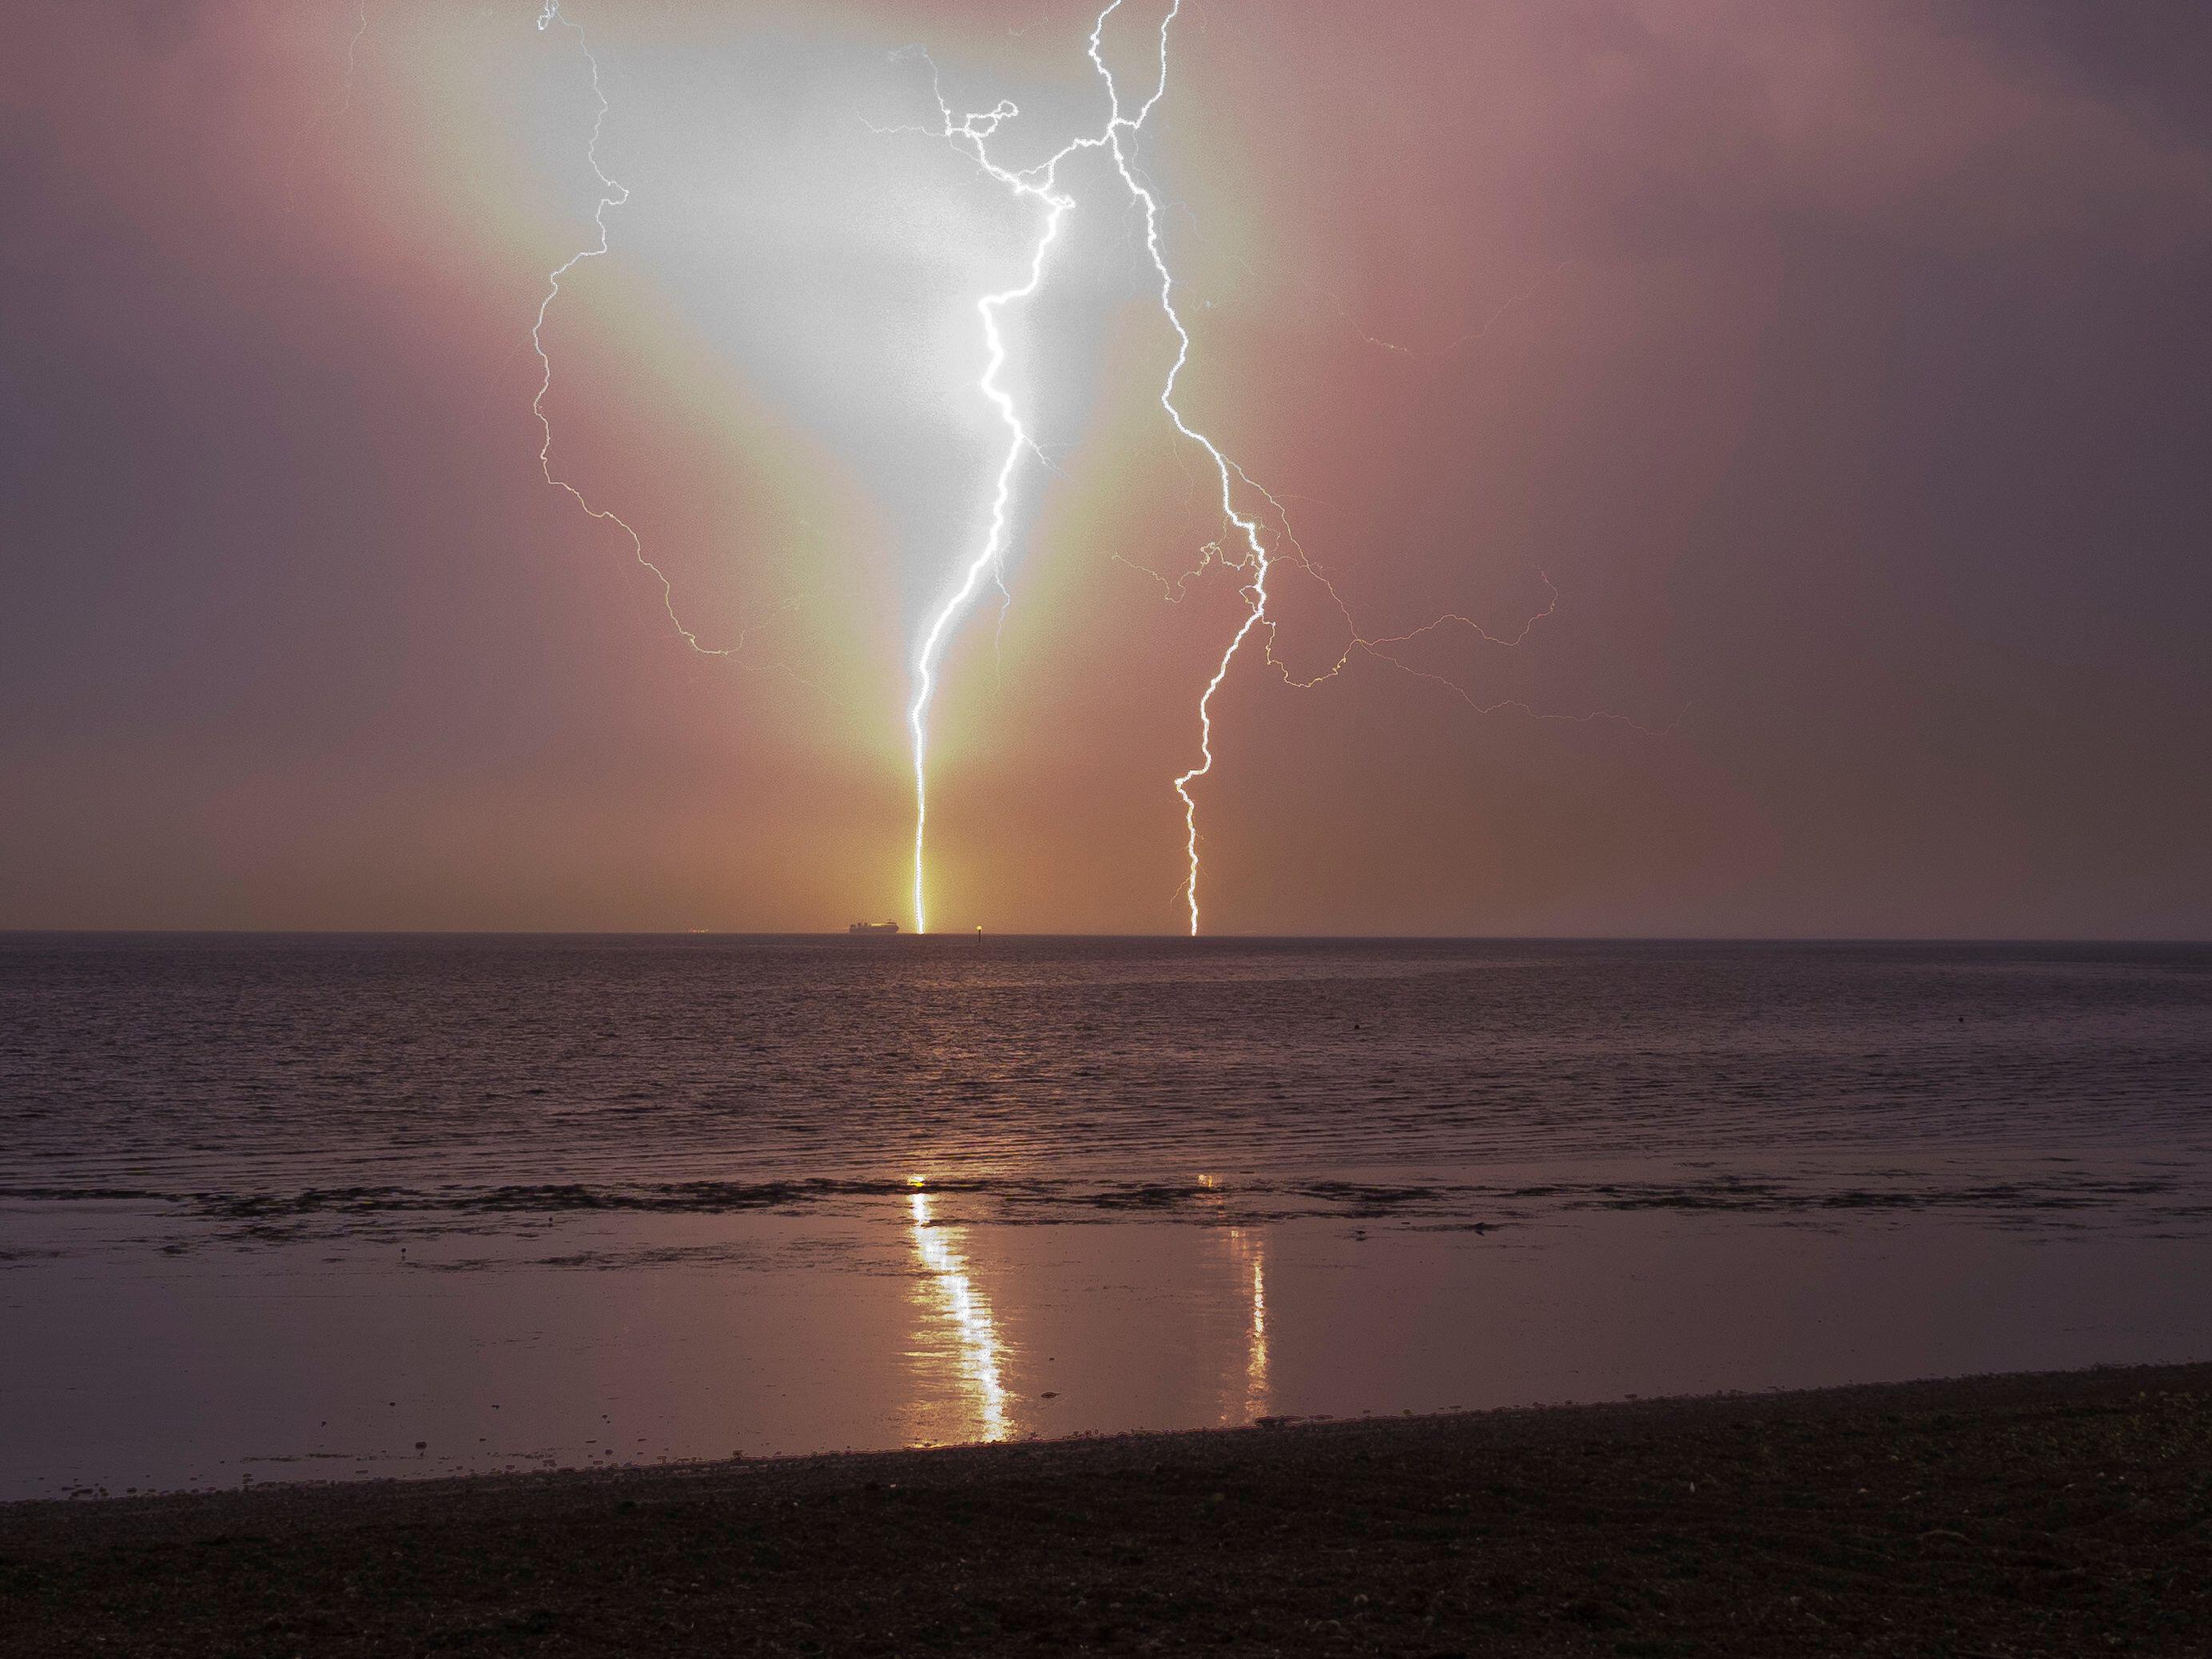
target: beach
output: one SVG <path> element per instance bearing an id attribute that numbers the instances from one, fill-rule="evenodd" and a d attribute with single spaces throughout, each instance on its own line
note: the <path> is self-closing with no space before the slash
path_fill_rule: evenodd
<path id="1" fill-rule="evenodd" d="M 2203 1653 L 2212 1650 L 2212 1364 L 1528 1409 L 608 1471 L 328 1486 L 0 1507 L 0 1650 L 25 1659 L 97 1652 L 155 1654 L 1138 1652 L 1618 1655 Z"/>

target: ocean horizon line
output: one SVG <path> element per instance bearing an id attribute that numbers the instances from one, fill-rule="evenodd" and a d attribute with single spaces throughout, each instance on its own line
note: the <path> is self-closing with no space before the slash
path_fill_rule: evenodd
<path id="1" fill-rule="evenodd" d="M 1875 933 L 1528 933 L 1318 932 L 1293 933 L 1072 932 L 993 928 L 938 929 L 919 933 L 902 927 L 897 933 L 870 935 L 876 939 L 973 942 L 978 938 L 1073 943 L 1286 944 L 1650 945 L 2018 947 L 2212 947 L 2212 938 L 2148 933 L 2134 935 Z M 848 937 L 848 926 L 836 923 L 817 929 L 331 927 L 272 927 L 207 926 L 0 926 L 0 939 L 412 939 L 814 940 Z"/>

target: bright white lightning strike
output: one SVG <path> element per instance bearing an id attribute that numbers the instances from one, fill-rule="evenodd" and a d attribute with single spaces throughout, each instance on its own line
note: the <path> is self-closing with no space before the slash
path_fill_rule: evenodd
<path id="1" fill-rule="evenodd" d="M 1011 102 L 957 121 L 939 94 L 944 137 L 963 143 L 990 176 L 1022 196 L 1033 196 L 1048 204 L 1025 284 L 980 300 L 988 362 L 979 387 L 1000 410 L 1009 433 L 1009 444 L 997 477 L 990 528 L 983 544 L 964 565 L 959 583 L 930 623 L 916 656 L 917 694 L 909 712 L 916 790 L 915 902 L 917 931 L 927 931 L 925 895 L 927 719 L 945 636 L 980 587 L 983 574 L 1002 563 L 1013 476 L 1024 453 L 1033 447 L 1012 400 L 996 383 L 1006 355 L 997 316 L 1006 304 L 1034 295 L 1042 281 L 1044 258 L 1073 203 L 1055 187 L 1059 164 L 1077 151 L 1103 148 L 1111 155 L 1121 180 L 1144 212 L 1146 248 L 1158 278 L 1160 307 L 1178 339 L 1177 354 L 1160 392 L 1160 404 L 1181 435 L 1205 448 L 1221 483 L 1221 511 L 1249 550 L 1249 558 L 1234 562 L 1251 575 L 1243 592 L 1248 608 L 1199 701 L 1200 761 L 1173 782 L 1185 809 L 1189 932 L 1199 932 L 1197 807 L 1189 786 L 1212 769 L 1212 701 L 1252 631 L 1266 623 L 1270 558 L 1257 521 L 1237 508 L 1236 482 L 1259 489 L 1209 437 L 1189 424 L 1174 401 L 1175 388 L 1191 353 L 1191 338 L 1174 304 L 1175 282 L 1160 245 L 1158 201 L 1132 168 L 1124 139 L 1138 132 L 1165 93 L 1169 35 L 1182 0 L 1171 0 L 1158 27 L 1156 84 L 1133 116 L 1124 113 L 1118 82 L 1103 56 L 1103 31 L 1125 0 L 1112 0 L 1095 19 L 1087 52 L 1109 94 L 1109 119 L 1099 134 L 1077 138 L 1036 167 L 1016 173 L 992 161 L 988 140 L 1018 111 Z"/>
<path id="2" fill-rule="evenodd" d="M 1174 787 L 1185 808 L 1188 871 L 1185 890 L 1191 935 L 1199 933 L 1199 854 L 1195 803 L 1188 786 L 1212 770 L 1212 702 L 1248 636 L 1266 621 L 1270 558 L 1255 521 L 1237 511 L 1231 476 L 1250 482 L 1206 435 L 1189 425 L 1174 402 L 1175 387 L 1189 356 L 1192 340 L 1173 303 L 1174 280 L 1160 246 L 1158 198 L 1135 176 L 1122 142 L 1122 131 L 1136 131 L 1166 91 L 1169 30 L 1180 11 L 1182 0 L 1172 0 L 1158 27 L 1158 77 L 1153 91 L 1133 121 L 1121 117 L 1118 88 L 1102 56 L 1100 40 L 1105 20 L 1121 2 L 1114 0 L 1095 25 L 1089 44 L 1090 58 L 1108 88 L 1115 116 L 1108 129 L 1109 147 L 1122 183 L 1144 209 L 1146 248 L 1158 279 L 1160 307 L 1177 337 L 1177 354 L 1161 389 L 1159 403 L 1180 434 L 1203 447 L 1215 465 L 1221 488 L 1221 510 L 1250 549 L 1252 580 L 1243 591 L 1249 605 L 1247 615 L 1232 636 L 1200 700 L 1200 760 L 1176 779 Z"/>
<path id="3" fill-rule="evenodd" d="M 1079 151 L 1102 148 L 1110 155 L 1123 186 L 1144 213 L 1146 248 L 1157 278 L 1159 308 L 1176 337 L 1177 351 L 1158 398 L 1179 434 L 1206 450 L 1220 483 L 1220 512 L 1246 551 L 1234 557 L 1212 544 L 1206 554 L 1248 575 L 1239 592 L 1247 607 L 1198 699 L 1199 758 L 1172 781 L 1184 811 L 1187 872 L 1182 890 L 1190 934 L 1200 932 L 1200 841 L 1194 785 L 1214 769 L 1212 702 L 1249 639 L 1261 632 L 1267 663 L 1294 687 L 1311 688 L 1342 672 L 1356 652 L 1446 687 L 1480 713 L 1513 707 L 1542 719 L 1621 719 L 1615 714 L 1547 715 L 1515 701 L 1483 705 L 1455 681 L 1412 666 L 1388 650 L 1448 623 L 1463 626 L 1486 642 L 1504 646 L 1520 644 L 1556 605 L 1557 592 L 1546 577 L 1548 604 L 1510 636 L 1500 637 L 1466 617 L 1447 613 L 1406 634 L 1373 639 L 1361 633 L 1336 588 L 1300 548 L 1282 503 L 1184 417 L 1175 396 L 1194 344 L 1175 303 L 1176 281 L 1162 248 L 1159 201 L 1133 168 L 1127 145 L 1166 93 L 1169 36 L 1183 0 L 1171 0 L 1158 25 L 1156 83 L 1134 115 L 1124 114 L 1118 82 L 1103 58 L 1103 31 L 1125 0 L 1111 0 L 1093 22 L 1087 53 L 1108 94 L 1109 118 L 1100 133 L 1073 141 L 1038 167 L 1015 173 L 990 161 L 988 142 L 1017 110 L 1010 101 L 957 122 L 940 94 L 941 136 L 962 143 L 989 175 L 1021 196 L 1035 197 L 1048 204 L 1024 285 L 981 299 L 988 363 L 978 386 L 1000 412 L 1010 441 L 996 479 L 990 528 L 983 545 L 962 568 L 959 583 L 930 623 L 916 657 L 917 695 L 909 710 L 916 793 L 915 900 L 917 930 L 926 931 L 925 865 L 927 718 L 945 638 L 978 590 L 984 573 L 1002 568 L 1013 477 L 1024 452 L 1034 447 L 1013 404 L 995 379 L 1006 356 L 997 318 L 1006 303 L 1034 295 L 1041 284 L 1045 255 L 1073 203 L 1056 188 L 1059 163 Z M 1268 581 L 1275 563 L 1285 556 L 1321 586 L 1351 630 L 1335 664 L 1318 675 L 1299 679 L 1275 658 Z M 1287 550 L 1271 553 L 1258 517 L 1238 507 L 1239 485 L 1272 508 Z M 1160 578 L 1174 598 L 1182 586 Z"/>
<path id="4" fill-rule="evenodd" d="M 1035 295 L 1042 283 L 1046 258 L 1073 202 L 1054 187 L 1057 165 L 1076 145 L 1062 150 L 1040 168 L 1017 174 L 990 161 L 986 143 L 1000 125 L 1017 112 L 1012 102 L 1003 102 L 991 112 L 964 116 L 957 124 L 939 94 L 939 105 L 945 137 L 965 142 L 981 167 L 1020 197 L 1041 200 L 1046 207 L 1024 283 L 984 296 L 976 302 L 987 346 L 987 362 L 978 388 L 998 411 L 1009 439 L 996 475 L 988 528 L 982 544 L 961 570 L 959 581 L 934 617 L 918 648 L 915 664 L 917 690 L 908 712 L 915 792 L 913 899 L 916 933 L 927 932 L 925 873 L 928 716 L 935 689 L 935 672 L 947 633 L 976 592 L 986 573 L 1000 568 L 1007 538 L 1015 477 L 1022 456 L 1034 447 L 1013 398 L 998 382 L 1007 353 L 998 316 L 1007 305 Z"/>

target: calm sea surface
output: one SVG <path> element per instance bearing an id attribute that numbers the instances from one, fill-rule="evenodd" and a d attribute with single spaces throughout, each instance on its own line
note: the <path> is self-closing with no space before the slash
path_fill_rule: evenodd
<path id="1" fill-rule="evenodd" d="M 1978 1369 L 2212 1357 L 2212 948 L 744 939 L 0 935 L 0 1496 L 696 1457 L 1876 1378 Z"/>

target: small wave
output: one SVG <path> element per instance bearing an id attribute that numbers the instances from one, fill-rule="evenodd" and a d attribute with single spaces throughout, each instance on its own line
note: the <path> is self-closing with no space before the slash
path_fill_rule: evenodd
<path id="1" fill-rule="evenodd" d="M 217 1224 L 212 1238 L 238 1245 L 277 1245 L 386 1223 L 422 1233 L 495 1231 L 586 1215 L 876 1214 L 919 1192 L 941 1200 L 931 1225 L 1036 1225 L 1153 1222 L 1237 1227 L 1313 1220 L 1392 1223 L 1479 1232 L 1577 1212 L 1682 1212 L 1844 1223 L 1851 1214 L 1952 1213 L 2021 1224 L 2060 1214 L 2170 1225 L 2212 1218 L 2212 1196 L 2167 1177 L 2057 1170 L 2032 1178 L 1957 1181 L 1900 1170 L 1839 1177 L 1832 1172 L 1510 1182 L 1471 1181 L 1416 1183 L 1283 1178 L 1115 1181 L 984 1176 L 923 1181 L 836 1178 L 428 1187 L 361 1185 L 230 1192 L 94 1186 L 0 1187 L 0 1200 L 50 1204 L 137 1202 Z"/>

